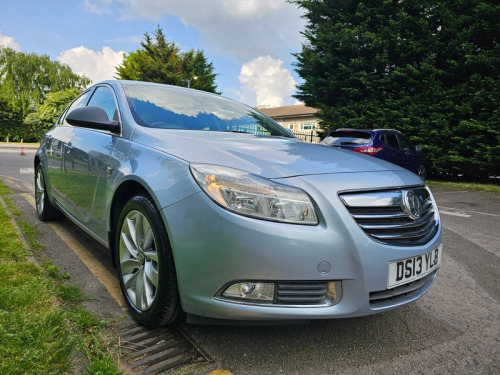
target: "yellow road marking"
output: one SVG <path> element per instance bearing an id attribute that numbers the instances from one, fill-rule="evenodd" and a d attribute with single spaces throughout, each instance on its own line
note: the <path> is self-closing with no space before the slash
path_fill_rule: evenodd
<path id="1" fill-rule="evenodd" d="M 89 271 L 93 273 L 102 285 L 108 290 L 109 294 L 113 297 L 123 310 L 126 310 L 126 306 L 123 300 L 123 296 L 120 287 L 119 283 L 115 276 L 108 271 L 100 262 L 96 260 L 94 256 L 77 241 L 76 241 L 72 235 L 57 222 L 48 222 L 48 223 L 54 231 L 73 251 L 85 265 Z M 34 208 L 36 207 L 36 203 L 34 197 L 27 193 L 22 194 L 29 203 Z"/>

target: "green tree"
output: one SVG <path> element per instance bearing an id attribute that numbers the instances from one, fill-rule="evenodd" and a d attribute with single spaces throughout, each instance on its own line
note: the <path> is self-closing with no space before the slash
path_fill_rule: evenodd
<path id="1" fill-rule="evenodd" d="M 20 141 L 22 138 L 22 115 L 20 111 L 13 109 L 9 102 L 5 98 L 0 97 L 0 140 L 11 141 Z"/>
<path id="2" fill-rule="evenodd" d="M 420 1 L 370 0 L 290 0 L 305 10 L 307 25 L 303 34 L 306 41 L 297 55 L 296 70 L 304 81 L 298 88 L 297 98 L 320 110 L 324 131 L 339 127 L 374 128 L 396 128 L 406 133 L 417 143 L 423 143 L 434 172 L 450 172 L 475 178 L 500 172 L 500 2 L 493 0 Z"/>
<path id="3" fill-rule="evenodd" d="M 180 47 L 173 42 L 167 42 L 162 30 L 159 26 L 152 37 L 146 32 L 140 49 L 124 55 L 124 62 L 116 68 L 118 79 L 137 80 L 161 83 L 180 86 L 186 86 L 189 79 L 191 88 L 215 93 L 217 88 L 213 64 L 209 63 L 203 52 L 191 50 L 187 52 L 181 52 Z"/>
<path id="4" fill-rule="evenodd" d="M 81 91 L 79 88 L 70 88 L 61 91 L 49 93 L 43 103 L 36 106 L 35 110 L 27 115 L 24 119 L 23 124 L 23 138 L 27 141 L 39 141 L 43 133 L 52 127 L 61 113 Z"/>
<path id="5" fill-rule="evenodd" d="M 31 112 L 38 104 L 42 104 L 48 93 L 75 87 L 81 89 L 90 84 L 90 80 L 84 77 L 74 74 L 68 66 L 50 60 L 48 56 L 44 55 L 40 56 L 36 54 L 27 54 L 23 52 L 17 52 L 9 48 L 0 48 L 0 96 L 9 103 L 15 111 L 21 111 L 22 115 L 24 116 Z"/>

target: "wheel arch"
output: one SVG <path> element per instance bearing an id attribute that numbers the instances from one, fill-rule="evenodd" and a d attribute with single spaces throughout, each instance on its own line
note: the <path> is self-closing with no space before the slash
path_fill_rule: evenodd
<path id="1" fill-rule="evenodd" d="M 111 204 L 109 208 L 108 239 L 109 248 L 113 266 L 116 268 L 115 244 L 116 228 L 121 212 L 121 210 L 129 199 L 140 194 L 148 196 L 152 201 L 158 211 L 160 211 L 160 206 L 154 195 L 142 181 L 132 180 L 126 180 L 121 183 L 113 195 Z"/>
<path id="2" fill-rule="evenodd" d="M 34 158 L 34 167 L 35 171 L 37 167 L 41 162 L 41 161 L 40 157 L 36 154 Z"/>
<path id="3" fill-rule="evenodd" d="M 121 209 L 129 199 L 138 194 L 145 194 L 151 197 L 151 195 L 146 187 L 138 181 L 132 180 L 126 180 L 116 190 L 109 208 L 108 239 L 110 254 L 113 265 L 116 269 L 115 244 L 116 227 L 121 211 Z"/>

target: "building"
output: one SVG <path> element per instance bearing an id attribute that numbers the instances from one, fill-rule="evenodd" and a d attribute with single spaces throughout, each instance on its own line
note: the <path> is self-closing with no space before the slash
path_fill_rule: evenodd
<path id="1" fill-rule="evenodd" d="M 316 131 L 319 121 L 316 115 L 319 110 L 314 108 L 308 107 L 304 105 L 294 105 L 292 106 L 288 106 L 268 108 L 259 108 L 259 111 L 276 121 L 277 123 L 293 132 L 298 137 L 313 143 L 319 143 L 320 139 Z"/>

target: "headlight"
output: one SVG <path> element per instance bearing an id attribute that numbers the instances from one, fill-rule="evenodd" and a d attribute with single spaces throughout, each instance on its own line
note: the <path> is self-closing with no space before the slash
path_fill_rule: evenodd
<path id="1" fill-rule="evenodd" d="M 277 183 L 241 170 L 220 166 L 205 164 L 190 164 L 191 171 L 196 181 L 208 196 L 221 206 L 233 212 L 243 215 L 267 220 L 299 224 L 316 225 L 318 221 L 314 208 L 308 195 L 301 189 Z"/>

